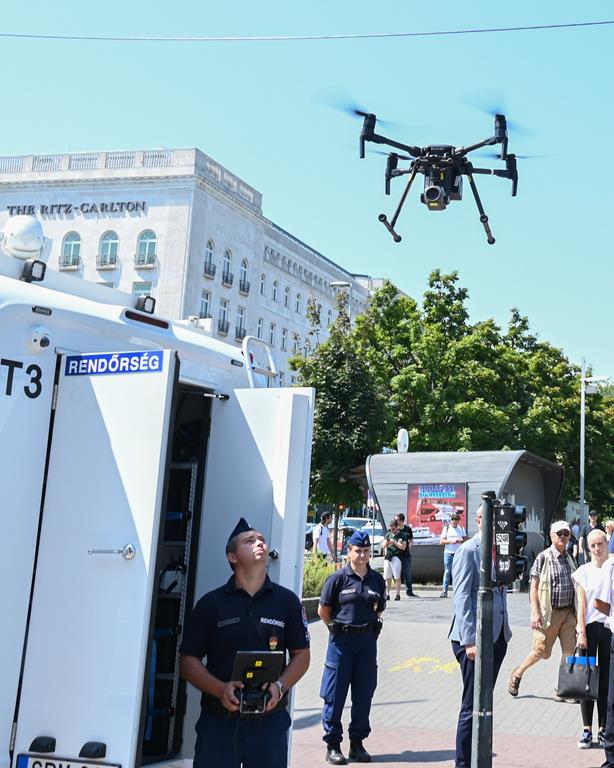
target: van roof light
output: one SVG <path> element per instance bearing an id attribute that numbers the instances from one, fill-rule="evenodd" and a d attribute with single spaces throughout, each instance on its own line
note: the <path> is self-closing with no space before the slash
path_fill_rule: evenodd
<path id="1" fill-rule="evenodd" d="M 148 295 L 144 296 L 139 296 L 136 301 L 135 308 L 139 310 L 149 314 L 153 314 L 155 310 L 156 300 L 154 297 Z"/>

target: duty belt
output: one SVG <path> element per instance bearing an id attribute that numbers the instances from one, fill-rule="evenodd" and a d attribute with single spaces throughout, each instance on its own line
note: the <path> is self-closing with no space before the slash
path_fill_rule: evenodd
<path id="1" fill-rule="evenodd" d="M 360 634 L 370 632 L 376 632 L 377 624 L 371 624 L 355 626 L 338 622 L 333 622 L 333 629 L 332 627 L 333 634 Z"/>

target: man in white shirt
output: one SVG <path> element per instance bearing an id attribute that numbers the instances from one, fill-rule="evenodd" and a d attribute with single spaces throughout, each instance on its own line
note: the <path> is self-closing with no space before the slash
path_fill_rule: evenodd
<path id="1" fill-rule="evenodd" d="M 332 516 L 330 512 L 324 512 L 321 517 L 321 521 L 316 526 L 313 531 L 313 552 L 323 557 L 329 557 L 333 560 L 333 547 L 330 534 L 329 525 Z"/>
<path id="2" fill-rule="evenodd" d="M 460 515 L 454 510 L 452 513 L 449 523 L 443 527 L 440 539 L 440 544 L 444 545 L 444 553 L 443 560 L 444 564 L 443 587 L 439 598 L 447 598 L 449 586 L 451 581 L 452 566 L 454 555 L 460 546 L 466 539 L 466 531 L 460 523 Z"/>
<path id="3" fill-rule="evenodd" d="M 610 558 L 601 566 L 602 576 L 601 583 L 595 591 L 594 603 L 596 608 L 607 616 L 605 625 L 613 634 L 611 643 L 611 649 L 614 653 L 614 559 Z M 604 738 L 605 761 L 601 768 L 614 768 L 614 664 L 610 663 L 608 686 L 608 699 L 606 723 Z"/>

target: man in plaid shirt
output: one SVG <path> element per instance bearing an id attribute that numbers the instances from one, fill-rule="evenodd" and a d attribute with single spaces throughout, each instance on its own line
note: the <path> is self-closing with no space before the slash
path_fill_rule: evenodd
<path id="1" fill-rule="evenodd" d="M 531 570 L 530 602 L 531 606 L 531 626 L 533 630 L 533 646 L 531 651 L 519 667 L 512 670 L 508 685 L 508 691 L 512 696 L 517 697 L 521 680 L 527 669 L 539 661 L 550 657 L 555 641 L 559 639 L 563 659 L 573 654 L 575 647 L 575 630 L 576 624 L 575 591 L 571 575 L 577 566 L 566 550 L 570 535 L 570 525 L 565 521 L 556 521 L 551 525 L 550 534 L 552 545 L 537 555 Z M 556 694 L 555 699 L 560 701 L 564 700 Z"/>

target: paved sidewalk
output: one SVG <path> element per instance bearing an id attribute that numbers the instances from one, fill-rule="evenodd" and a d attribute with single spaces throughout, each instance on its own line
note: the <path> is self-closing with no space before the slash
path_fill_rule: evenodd
<path id="1" fill-rule="evenodd" d="M 454 764 L 454 746 L 456 722 L 461 693 L 461 677 L 447 637 L 452 611 L 452 600 L 438 599 L 438 592 L 422 590 L 422 599 L 403 598 L 399 603 L 391 601 L 384 616 L 385 626 L 379 641 L 379 680 L 371 715 L 372 733 L 365 745 L 373 756 L 373 762 L 393 768 L 410 764 L 448 768 Z M 514 699 L 507 692 L 507 680 L 510 670 L 522 660 L 530 648 L 531 631 L 528 627 L 528 595 L 512 594 L 509 599 L 513 635 L 494 695 L 493 768 L 528 768 L 570 764 L 579 768 L 598 768 L 604 760 L 603 749 L 581 750 L 575 745 L 582 729 L 579 705 L 560 703 L 553 700 L 560 658 L 555 652 L 550 660 L 540 662 L 525 675 L 518 698 Z M 325 745 L 322 741 L 320 683 L 328 633 L 320 621 L 311 624 L 312 646 L 312 667 L 299 685 L 295 699 L 292 768 L 311 768 L 324 764 Z M 343 720 L 345 729 L 350 719 L 347 706 Z M 347 755 L 348 741 L 346 737 L 342 746 Z"/>

